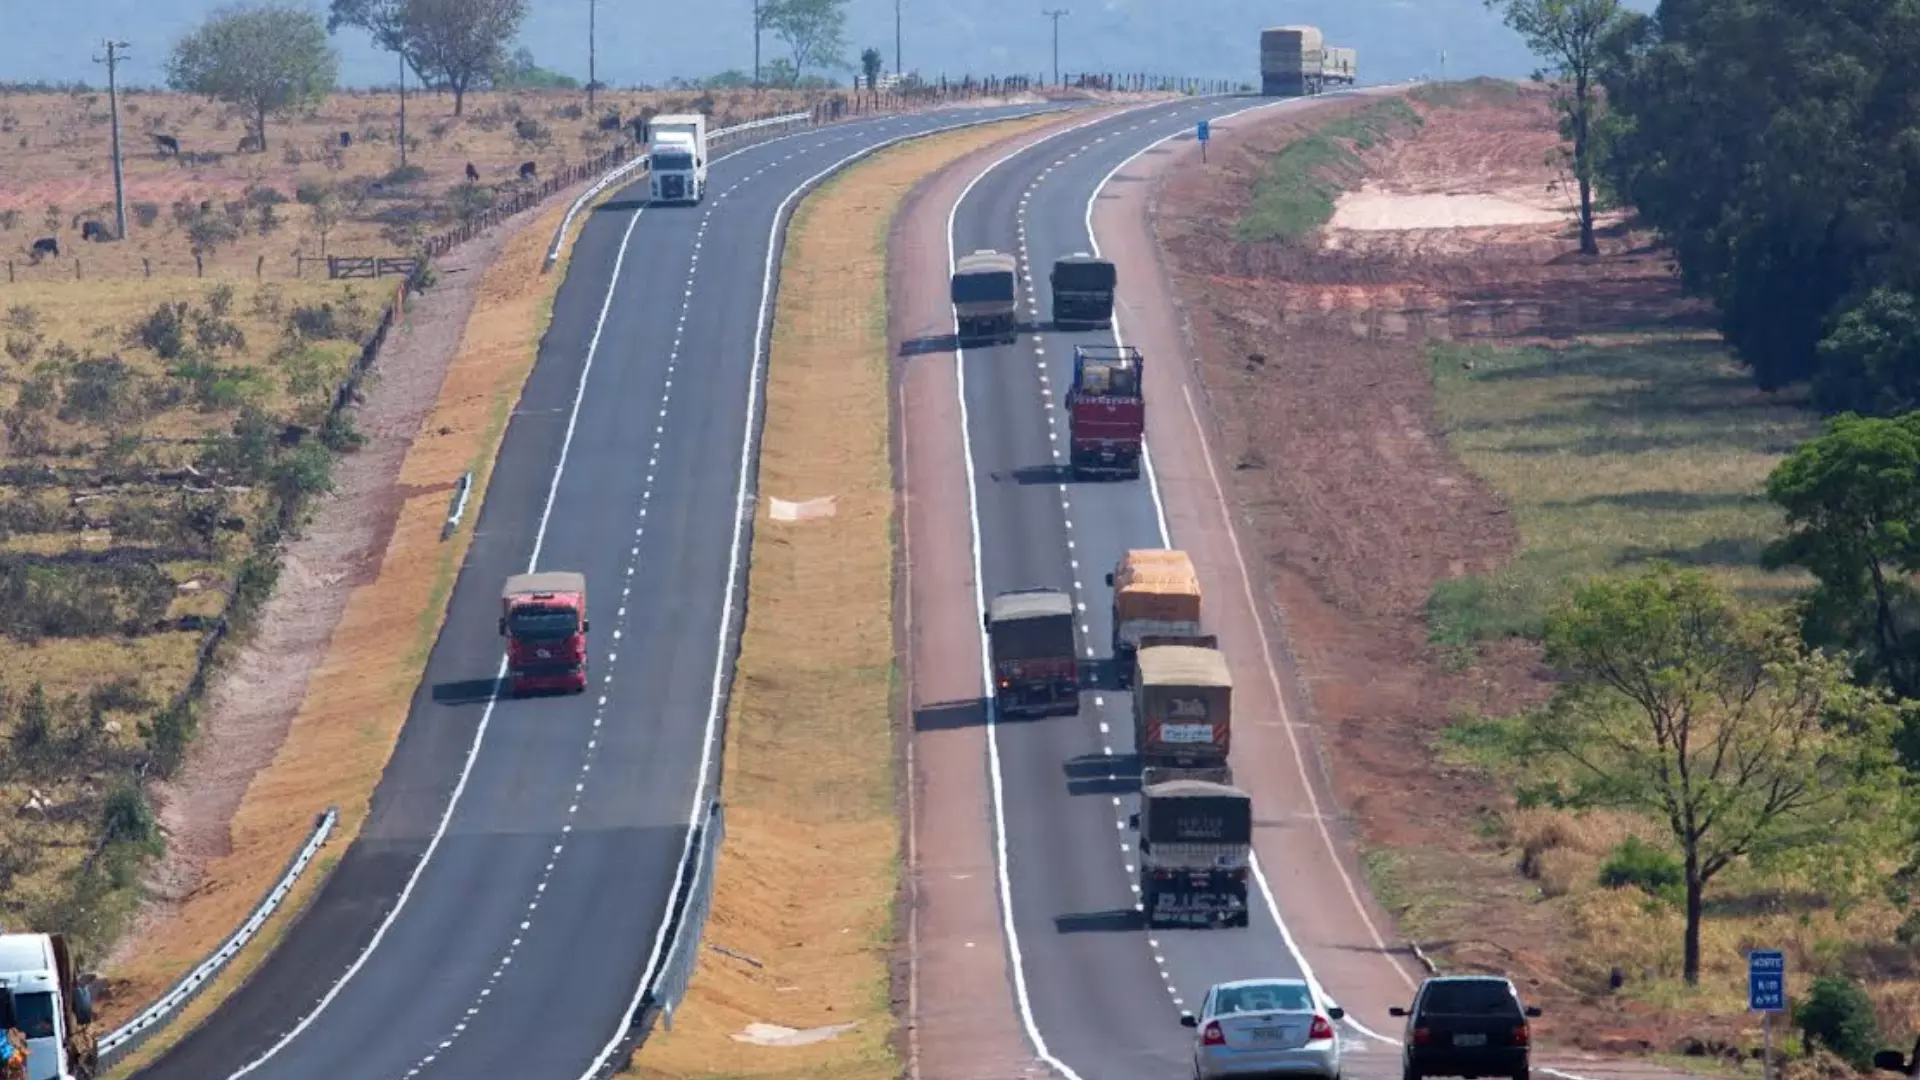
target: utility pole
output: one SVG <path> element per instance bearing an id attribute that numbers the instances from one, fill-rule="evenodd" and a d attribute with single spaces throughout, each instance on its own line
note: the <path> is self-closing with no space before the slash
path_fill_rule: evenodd
<path id="1" fill-rule="evenodd" d="M 1059 52 L 1059 22 L 1060 18 L 1069 14 L 1064 8 L 1042 11 L 1043 15 L 1052 19 L 1053 23 L 1052 49 L 1053 55 L 1053 82 L 1058 87 L 1060 83 Z"/>
<path id="2" fill-rule="evenodd" d="M 761 85 L 761 30 L 762 26 L 761 5 L 761 0 L 754 0 L 753 13 L 754 67 L 753 86 L 757 91 Z"/>
<path id="3" fill-rule="evenodd" d="M 111 152 L 115 194 L 116 227 L 115 240 L 124 240 L 127 234 L 126 207 L 121 133 L 117 99 L 117 65 L 124 57 L 123 52 L 130 43 L 108 39 L 103 42 L 106 53 L 104 58 L 94 57 L 96 63 L 105 63 L 108 74 L 111 126 Z"/>
<path id="4" fill-rule="evenodd" d="M 895 64 L 895 73 L 897 77 L 904 77 L 904 72 L 902 65 L 902 50 L 901 45 L 902 39 L 901 0 L 895 0 L 894 4 L 895 22 L 896 55 Z"/>
<path id="5" fill-rule="evenodd" d="M 596 41 L 597 19 L 597 0 L 589 0 L 589 80 L 587 86 L 588 107 L 590 111 L 594 108 L 597 82 L 596 75 Z"/>
<path id="6" fill-rule="evenodd" d="M 399 111 L 398 142 L 400 153 L 400 167 L 405 168 L 407 164 L 406 107 L 406 79 L 407 61 L 404 51 L 398 51 L 399 93 Z"/>

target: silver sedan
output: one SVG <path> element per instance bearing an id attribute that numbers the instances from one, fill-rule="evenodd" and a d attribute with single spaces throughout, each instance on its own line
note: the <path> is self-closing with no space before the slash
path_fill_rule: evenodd
<path id="1" fill-rule="evenodd" d="M 1297 978 L 1242 980 L 1218 984 L 1209 989 L 1199 1015 L 1183 1014 L 1181 1024 L 1196 1030 L 1193 1056 L 1195 1077 L 1199 1080 L 1250 1077 L 1311 1077 L 1320 1080 L 1339 1080 L 1341 1073 L 1340 1045 L 1333 1023 L 1345 1017 L 1342 1009 L 1319 1000 L 1310 984 Z"/>

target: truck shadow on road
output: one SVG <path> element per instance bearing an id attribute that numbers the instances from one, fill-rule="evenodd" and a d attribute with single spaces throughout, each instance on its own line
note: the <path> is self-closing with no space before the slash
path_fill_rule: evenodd
<path id="1" fill-rule="evenodd" d="M 1140 789 L 1140 768 L 1137 755 L 1129 754 L 1118 755 L 1090 754 L 1067 760 L 1062 766 L 1070 795 L 1124 795 L 1137 794 Z"/>
<path id="2" fill-rule="evenodd" d="M 1144 913 L 1132 908 L 1105 911 L 1060 915 L 1055 917 L 1056 931 L 1063 934 L 1098 932 L 1125 932 L 1146 930 Z"/>
<path id="3" fill-rule="evenodd" d="M 1072 475 L 1066 466 L 1054 465 L 1049 464 L 1016 468 L 1009 473 L 995 472 L 991 474 L 992 481 L 999 482 L 1008 478 L 1021 485 L 1064 484 L 1072 482 Z"/>
<path id="4" fill-rule="evenodd" d="M 921 707 L 913 712 L 913 724 L 915 732 L 928 732 L 985 726 L 987 718 L 986 698 L 939 703 Z M 1068 716 L 1026 716 L 1002 714 L 996 718 L 1001 725 L 1021 724 L 1054 720 L 1073 720 Z"/>
<path id="5" fill-rule="evenodd" d="M 434 685 L 431 692 L 433 701 L 440 705 L 456 706 L 483 703 L 497 697 L 505 696 L 505 689 L 500 679 L 486 678 L 445 682 Z"/>

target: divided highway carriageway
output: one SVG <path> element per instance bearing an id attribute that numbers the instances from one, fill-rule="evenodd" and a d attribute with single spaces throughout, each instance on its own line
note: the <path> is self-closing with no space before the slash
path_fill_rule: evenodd
<path id="1" fill-rule="evenodd" d="M 644 209 L 644 180 L 592 212 L 576 245 L 548 335 L 510 424 L 445 624 L 366 825 L 306 913 L 241 992 L 142 1074 L 152 1080 L 488 1078 L 571 1080 L 602 1070 L 665 946 L 664 925 L 693 818 L 710 796 L 745 583 L 761 385 L 781 222 L 806 187 L 865 152 L 920 132 L 1049 109 L 1049 105 L 940 110 L 812 129 L 741 149 L 713 162 L 705 204 Z M 584 571 L 589 589 L 590 686 L 584 695 L 511 700 L 493 694 L 503 650 L 496 626 L 501 581 L 529 569 Z"/>

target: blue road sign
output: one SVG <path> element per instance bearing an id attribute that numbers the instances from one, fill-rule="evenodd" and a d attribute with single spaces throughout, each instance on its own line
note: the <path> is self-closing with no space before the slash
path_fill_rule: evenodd
<path id="1" fill-rule="evenodd" d="M 1787 1010 L 1785 986 L 1786 968 L 1784 954 L 1778 950 L 1754 950 L 1748 956 L 1749 1010 L 1776 1014 Z"/>
<path id="2" fill-rule="evenodd" d="M 1210 128 L 1209 121 L 1201 119 L 1198 123 L 1196 136 L 1199 142 L 1205 142 L 1209 141 L 1210 135 Z"/>

